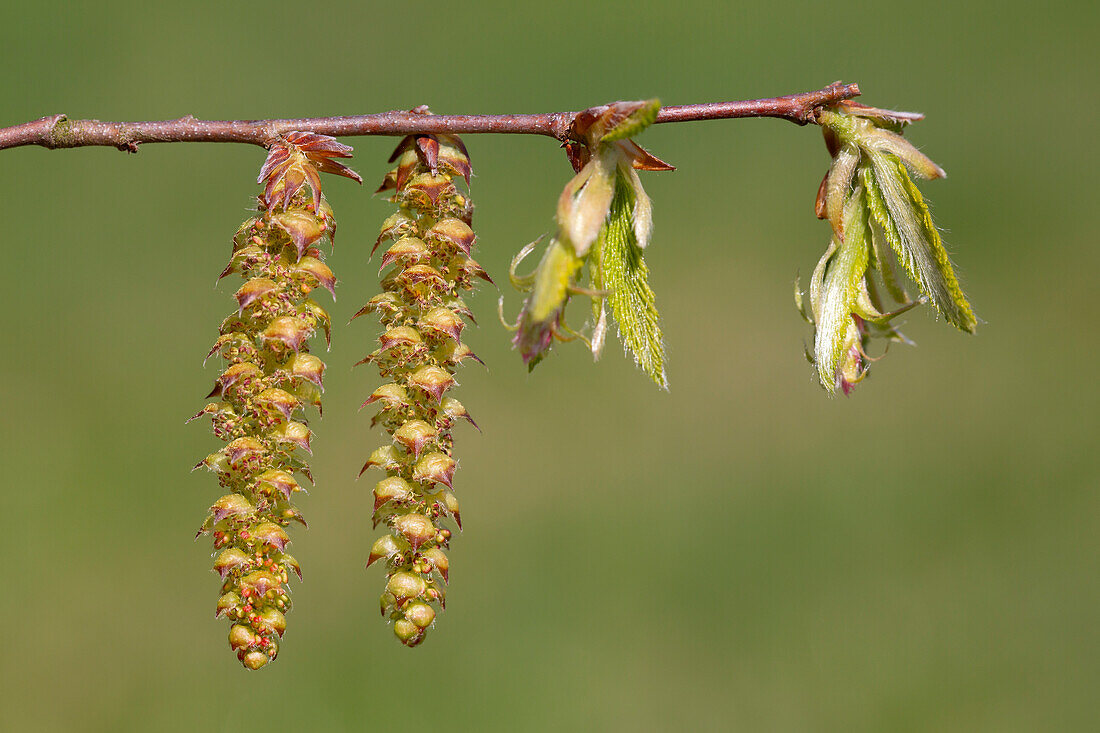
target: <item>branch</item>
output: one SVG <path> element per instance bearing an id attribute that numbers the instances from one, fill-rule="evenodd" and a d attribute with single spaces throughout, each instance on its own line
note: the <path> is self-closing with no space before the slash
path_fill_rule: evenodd
<path id="1" fill-rule="evenodd" d="M 0 150 L 29 145 L 39 145 L 50 149 L 89 146 L 109 146 L 136 153 L 138 144 L 160 142 L 236 142 L 266 146 L 281 134 L 292 131 L 308 131 L 331 136 L 498 133 L 545 135 L 563 142 L 576 138 L 572 129 L 578 112 L 508 115 L 427 115 L 416 112 L 394 111 L 383 113 L 357 116 L 295 119 L 215 121 L 199 120 L 189 116 L 175 120 L 138 122 L 104 122 L 96 120 L 71 120 L 63 115 L 55 115 L 0 130 Z M 657 118 L 656 123 L 754 117 L 784 118 L 800 125 L 815 122 L 818 109 L 860 95 L 859 85 L 836 82 L 818 91 L 764 99 L 663 107 Z"/>

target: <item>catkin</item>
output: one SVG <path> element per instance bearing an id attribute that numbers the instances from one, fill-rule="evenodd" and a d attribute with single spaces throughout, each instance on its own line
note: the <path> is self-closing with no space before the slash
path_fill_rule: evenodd
<path id="1" fill-rule="evenodd" d="M 371 425 L 380 424 L 393 440 L 374 451 L 361 472 L 377 467 L 387 475 L 374 485 L 374 526 L 383 525 L 389 530 L 373 544 L 367 565 L 384 559 L 388 577 L 380 603 L 381 614 L 393 622 L 394 635 L 408 647 L 419 645 L 445 601 L 445 585 L 449 574 L 448 547 L 452 532 L 442 524 L 449 518 L 461 529 L 459 506 L 451 487 L 456 466 L 451 429 L 458 418 L 472 421 L 461 403 L 447 394 L 456 385 L 454 371 L 466 357 L 480 361 L 461 340 L 465 319 L 471 316 L 460 294 L 472 289 L 474 278 L 490 279 L 470 254 L 476 238 L 471 228 L 472 204 L 454 183 L 457 176 L 469 182 L 470 166 L 467 151 L 458 137 L 421 135 L 405 137 L 390 160 L 398 165 L 387 174 L 379 191 L 394 191 L 391 199 L 400 209 L 386 220 L 374 248 L 391 241 L 381 260 L 382 290 L 356 314 L 377 313 L 383 327 L 378 348 L 359 363 L 373 363 L 385 381 L 364 403 L 381 407 Z"/>
<path id="2" fill-rule="evenodd" d="M 330 321 L 327 312 L 308 295 L 319 286 L 333 292 L 336 280 L 317 246 L 324 237 L 333 242 L 336 227 L 332 211 L 321 192 L 318 173 L 323 170 L 359 180 L 357 174 L 330 158 L 350 156 L 350 148 L 326 137 L 309 133 L 289 133 L 272 145 L 258 181 L 264 185 L 256 215 L 243 223 L 234 238 L 231 258 L 221 277 L 238 272 L 246 281 L 235 294 L 238 309 L 224 320 L 208 357 L 218 353 L 227 363 L 208 398 L 214 399 L 194 417 L 211 416 L 214 434 L 227 444 L 198 463 L 215 473 L 225 494 L 214 503 L 198 534 L 212 534 L 215 553 L 214 568 L 223 581 L 215 615 L 230 621 L 229 644 L 245 667 L 256 670 L 276 658 L 291 602 L 287 585 L 290 572 L 302 577 L 298 561 L 286 551 L 290 540 L 285 528 L 292 522 L 305 524 L 294 497 L 303 490 L 294 474 L 314 480 L 299 450 L 309 454 L 312 434 L 302 414 L 308 405 L 320 409 L 324 363 L 309 351 L 308 340 L 320 329 L 329 339 Z"/>

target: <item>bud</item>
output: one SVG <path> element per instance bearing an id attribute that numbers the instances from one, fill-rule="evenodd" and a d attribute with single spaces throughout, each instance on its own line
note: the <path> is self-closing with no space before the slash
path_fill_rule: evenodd
<path id="1" fill-rule="evenodd" d="M 377 467 L 387 471 L 393 471 L 400 470 L 404 455 L 396 446 L 390 445 L 376 449 L 360 471 L 361 476 L 368 468 Z"/>
<path id="2" fill-rule="evenodd" d="M 276 469 L 270 469 L 257 477 L 257 489 L 261 495 L 269 496 L 275 493 L 282 495 L 284 499 L 289 499 L 294 491 L 303 491 L 300 486 L 290 473 Z"/>
<path id="3" fill-rule="evenodd" d="M 455 313 L 445 307 L 436 307 L 427 312 L 418 322 L 419 328 L 440 333 L 445 335 L 456 341 L 460 339 L 461 333 L 465 324 Z"/>
<path id="4" fill-rule="evenodd" d="M 467 223 L 455 218 L 446 218 L 438 221 L 429 228 L 426 234 L 427 240 L 435 242 L 449 244 L 465 255 L 469 256 L 476 238 L 472 229 Z"/>
<path id="5" fill-rule="evenodd" d="M 419 643 L 423 633 L 422 629 L 412 622 L 406 619 L 398 619 L 394 624 L 394 633 L 401 642 L 408 646 L 414 646 Z"/>
<path id="6" fill-rule="evenodd" d="M 419 628 L 424 630 L 431 624 L 435 617 L 435 612 L 429 605 L 422 603 L 412 603 L 405 609 L 405 617 Z"/>
<path id="7" fill-rule="evenodd" d="M 219 499 L 210 507 L 210 511 L 216 523 L 228 516 L 248 518 L 255 513 L 255 508 L 247 498 L 240 494 L 229 494 L 223 496 Z"/>
<path id="8" fill-rule="evenodd" d="M 281 551 L 284 550 L 290 539 L 284 530 L 277 524 L 270 522 L 264 522 L 254 527 L 250 530 L 250 534 L 259 541 L 266 545 L 274 547 Z"/>
<path id="9" fill-rule="evenodd" d="M 460 530 L 462 526 L 458 499 L 451 491 L 444 491 L 441 496 L 443 508 L 454 517 L 456 524 Z"/>
<path id="10" fill-rule="evenodd" d="M 454 459 L 440 452 L 432 452 L 421 457 L 414 467 L 413 480 L 422 483 L 441 483 L 450 488 L 452 483 L 452 479 L 456 466 Z"/>
<path id="11" fill-rule="evenodd" d="M 400 541 L 392 535 L 387 534 L 376 540 L 371 549 L 367 564 L 368 567 L 379 559 L 385 558 L 388 559 L 402 551 L 402 546 L 404 543 Z"/>
<path id="12" fill-rule="evenodd" d="M 655 120 L 660 107 L 658 100 L 642 102 L 620 102 L 586 110 L 576 116 L 571 133 L 585 140 L 566 147 L 577 174 L 566 186 L 558 200 L 557 231 L 534 274 L 521 278 L 514 273 L 519 262 L 534 249 L 535 242 L 523 248 L 513 261 L 510 275 L 514 286 L 529 293 L 514 328 L 516 335 L 512 341 L 530 369 L 544 359 L 554 340 L 582 339 L 598 359 L 607 327 L 605 305 L 609 305 L 623 343 L 638 365 L 662 388 L 668 388 L 664 367 L 664 347 L 655 302 L 642 252 L 648 245 L 652 232 L 652 204 L 642 185 L 636 170 L 673 170 L 671 166 L 655 157 L 630 140 Z M 590 338 L 565 325 L 565 310 L 572 293 L 588 294 L 593 304 L 593 324 Z M 587 271 L 591 285 L 582 289 L 580 282 Z"/>
<path id="13" fill-rule="evenodd" d="M 262 339 L 266 342 L 276 342 L 293 351 L 300 351 L 303 344 L 312 334 L 312 329 L 300 319 L 296 317 L 284 316 L 273 320 L 260 334 Z"/>
<path id="14" fill-rule="evenodd" d="M 437 430 L 423 421 L 414 419 L 406 422 L 394 432 L 394 439 L 412 453 L 414 458 L 418 457 L 424 446 L 435 439 L 437 435 Z"/>
<path id="15" fill-rule="evenodd" d="M 253 303 L 262 298 L 270 293 L 278 291 L 279 287 L 273 280 L 266 278 L 255 278 L 245 283 L 235 294 L 239 307 L 239 312 L 242 312 Z"/>
<path id="16" fill-rule="evenodd" d="M 276 411 L 282 415 L 284 420 L 289 421 L 292 413 L 299 405 L 298 399 L 284 390 L 277 388 L 268 388 L 259 394 L 256 399 L 257 403 L 269 409 Z"/>
<path id="17" fill-rule="evenodd" d="M 416 264 L 430 261 L 431 253 L 424 241 L 414 237 L 404 237 L 393 244 L 387 251 L 381 261 L 380 270 L 398 261 L 401 265 Z"/>
<path id="18" fill-rule="evenodd" d="M 280 443 L 290 443 L 300 447 L 308 453 L 312 453 L 310 445 L 310 441 L 312 434 L 310 430 L 302 423 L 291 421 L 278 426 L 272 429 L 269 434 L 271 438 Z"/>
<path id="19" fill-rule="evenodd" d="M 269 635 L 274 633 L 281 637 L 285 631 L 286 627 L 286 618 L 278 609 L 268 607 L 264 609 L 259 615 L 259 627 L 264 634 Z"/>
<path id="20" fill-rule="evenodd" d="M 409 385 L 424 391 L 433 398 L 436 403 L 440 402 L 445 391 L 455 384 L 455 380 L 449 373 L 438 367 L 431 365 L 426 365 L 421 367 L 409 376 L 408 381 Z"/>
<path id="21" fill-rule="evenodd" d="M 305 353 L 294 353 L 283 366 L 294 378 L 303 379 L 316 385 L 319 389 L 323 389 L 322 381 L 325 365 L 321 359 L 311 354 Z"/>
<path id="22" fill-rule="evenodd" d="M 251 561 L 251 557 L 239 548 L 235 547 L 231 547 L 222 551 L 214 561 L 213 568 L 223 579 L 232 572 L 242 568 L 247 569 Z"/>
<path id="23" fill-rule="evenodd" d="M 428 517 L 420 514 L 406 514 L 397 517 L 393 523 L 394 530 L 407 541 L 414 551 L 418 550 L 420 546 L 432 540 L 436 535 L 438 530 Z"/>
<path id="24" fill-rule="evenodd" d="M 419 332 L 412 328 L 407 326 L 400 326 L 387 330 L 379 339 L 381 350 L 387 350 L 403 346 L 415 346 L 421 343 L 421 338 Z"/>
<path id="25" fill-rule="evenodd" d="M 374 510 L 377 512 L 380 507 L 389 502 L 393 501 L 400 502 L 409 497 L 412 493 L 412 487 L 403 479 L 397 476 L 392 476 L 378 482 L 374 489 Z"/>
<path id="26" fill-rule="evenodd" d="M 241 362 L 232 365 L 225 370 L 219 377 L 217 381 L 223 393 L 231 387 L 239 382 L 246 385 L 257 379 L 260 375 L 260 369 L 255 364 L 248 362 Z"/>
<path id="27" fill-rule="evenodd" d="M 245 653 L 239 656 L 242 663 L 246 668 L 255 671 L 266 665 L 271 660 L 268 656 L 262 652 L 254 650 Z"/>
<path id="28" fill-rule="evenodd" d="M 441 576 L 446 583 L 448 581 L 449 573 L 449 561 L 447 556 L 444 551 L 438 548 L 430 548 L 424 551 L 423 556 L 430 564 Z"/>
<path id="29" fill-rule="evenodd" d="M 229 634 L 229 642 L 232 649 L 237 650 L 246 649 L 254 645 L 258 640 L 257 635 L 247 626 L 239 624 L 234 624 L 231 628 Z"/>
<path id="30" fill-rule="evenodd" d="M 335 298 L 334 290 L 336 281 L 331 269 L 324 263 L 314 257 L 304 256 L 291 269 L 291 274 L 296 280 L 309 284 L 311 288 L 319 285 L 329 291 L 331 295 Z"/>
<path id="31" fill-rule="evenodd" d="M 386 586 L 386 592 L 393 595 L 397 603 L 419 597 L 427 588 L 425 581 L 418 576 L 407 572 L 398 572 L 391 576 Z"/>
<path id="32" fill-rule="evenodd" d="M 218 600 L 215 616 L 219 617 L 224 614 L 231 617 L 241 606 L 241 600 L 236 593 L 231 592 L 223 595 Z"/>

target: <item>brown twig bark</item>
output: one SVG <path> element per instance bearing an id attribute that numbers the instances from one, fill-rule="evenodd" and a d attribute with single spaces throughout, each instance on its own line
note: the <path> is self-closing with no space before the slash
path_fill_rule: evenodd
<path id="1" fill-rule="evenodd" d="M 88 146 L 110 146 L 135 153 L 139 144 L 161 142 L 237 142 L 266 146 L 281 134 L 292 131 L 308 131 L 331 136 L 487 133 L 545 135 L 563 142 L 575 138 L 571 128 L 578 112 L 508 115 L 425 115 L 414 112 L 394 111 L 360 116 L 268 120 L 209 121 L 186 117 L 175 120 L 138 122 L 106 122 L 95 120 L 70 120 L 64 115 L 52 115 L 35 121 L 0 129 L 0 149 L 36 145 L 52 149 Z M 859 96 L 859 85 L 836 82 L 818 91 L 764 99 L 663 107 L 657 118 L 656 123 L 754 117 L 782 118 L 803 125 L 814 121 L 819 108 Z"/>

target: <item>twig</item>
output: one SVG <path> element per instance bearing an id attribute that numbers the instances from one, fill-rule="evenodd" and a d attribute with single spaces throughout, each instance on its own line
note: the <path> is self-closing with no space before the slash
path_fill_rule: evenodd
<path id="1" fill-rule="evenodd" d="M 208 121 L 188 116 L 176 120 L 137 122 L 106 122 L 95 120 L 71 120 L 63 115 L 54 115 L 0 130 L 0 149 L 36 144 L 50 149 L 89 146 L 110 146 L 133 153 L 141 143 L 168 142 L 237 142 L 266 146 L 280 134 L 292 131 L 308 131 L 331 136 L 492 133 L 545 135 L 564 141 L 573 139 L 572 126 L 578 112 L 508 115 L 425 115 L 414 112 L 394 111 L 360 116 L 268 120 Z M 657 118 L 656 123 L 752 117 L 770 117 L 786 119 L 801 125 L 815 121 L 817 109 L 860 95 L 858 85 L 837 82 L 817 91 L 764 99 L 663 107 Z"/>

